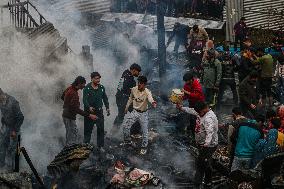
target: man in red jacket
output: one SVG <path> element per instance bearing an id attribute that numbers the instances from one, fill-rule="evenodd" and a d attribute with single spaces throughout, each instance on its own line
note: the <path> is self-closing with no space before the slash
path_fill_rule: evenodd
<path id="1" fill-rule="evenodd" d="M 194 76 L 192 73 L 188 72 L 183 77 L 183 79 L 185 83 L 184 88 L 181 90 L 184 92 L 184 96 L 183 99 L 189 101 L 189 107 L 194 107 L 196 103 L 197 102 L 204 101 L 205 99 L 204 93 L 203 93 L 201 84 L 200 84 L 198 80 L 194 78 Z"/>
<path id="2" fill-rule="evenodd" d="M 192 73 L 188 72 L 183 76 L 183 80 L 185 83 L 184 88 L 181 90 L 184 92 L 184 96 L 183 98 L 184 100 L 188 100 L 190 109 L 191 108 L 193 108 L 197 102 L 203 102 L 205 101 L 205 97 L 203 91 L 202 92 L 202 87 L 198 80 L 196 79 Z M 184 126 L 187 130 L 189 135 L 191 135 L 191 138 L 194 139 L 194 130 L 196 122 L 197 117 L 193 115 L 188 114 L 184 114 L 182 118 L 183 120 Z"/>
<path id="3" fill-rule="evenodd" d="M 63 110 L 63 114 L 62 115 L 66 130 L 66 145 L 78 144 L 78 131 L 76 123 L 76 115 L 79 114 L 85 117 L 89 117 L 90 119 L 95 120 L 97 119 L 97 116 L 84 111 L 80 109 L 80 103 L 79 99 L 78 90 L 82 90 L 85 86 L 86 85 L 86 81 L 84 77 L 80 76 L 78 76 L 75 80 L 71 85 L 71 86 L 66 89 L 61 97 L 62 100 L 64 100 Z"/>

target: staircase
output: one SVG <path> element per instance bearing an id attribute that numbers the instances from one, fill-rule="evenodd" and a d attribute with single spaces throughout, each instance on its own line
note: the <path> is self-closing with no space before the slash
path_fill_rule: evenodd
<path id="1" fill-rule="evenodd" d="M 58 30 L 40 14 L 34 5 L 28 0 L 23 1 L 21 0 L 9 0 L 7 8 L 9 9 L 10 15 L 10 19 L 11 25 L 14 25 L 17 30 L 23 33 L 31 40 L 33 45 L 37 48 L 45 52 L 45 57 L 48 57 L 54 54 L 60 53 L 61 54 L 66 54 L 68 51 L 67 39 L 61 36 Z"/>

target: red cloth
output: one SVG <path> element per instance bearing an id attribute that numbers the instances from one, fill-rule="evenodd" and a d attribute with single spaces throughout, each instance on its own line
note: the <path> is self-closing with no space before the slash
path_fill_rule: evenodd
<path id="1" fill-rule="evenodd" d="M 203 101 L 205 100 L 205 97 L 202 90 L 202 86 L 201 85 L 197 79 L 194 79 L 194 80 L 191 86 L 190 86 L 187 84 L 184 85 L 184 90 L 190 92 L 190 95 L 185 94 L 183 98 L 183 100 L 189 100 L 189 106 L 192 107 L 194 106 L 196 102 Z"/>
<path id="2" fill-rule="evenodd" d="M 64 100 L 63 110 L 63 114 L 62 116 L 69 119 L 76 120 L 76 115 L 79 114 L 86 117 L 90 114 L 80 109 L 80 104 L 78 92 L 76 88 L 72 86 L 69 86 L 64 92 L 61 98 Z"/>

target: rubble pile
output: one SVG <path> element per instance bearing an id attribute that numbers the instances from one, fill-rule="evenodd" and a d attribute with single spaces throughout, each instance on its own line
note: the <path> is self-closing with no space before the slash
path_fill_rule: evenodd
<path id="1" fill-rule="evenodd" d="M 30 174 L 26 173 L 1 173 L 0 176 L 0 188 L 3 189 L 32 189 L 32 179 Z"/>

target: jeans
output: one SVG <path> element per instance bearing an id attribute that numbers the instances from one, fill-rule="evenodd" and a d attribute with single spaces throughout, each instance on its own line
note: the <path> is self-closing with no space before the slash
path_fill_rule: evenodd
<path id="1" fill-rule="evenodd" d="M 103 110 L 101 109 L 95 111 L 95 115 L 99 118 L 95 121 L 94 121 L 86 117 L 84 119 L 84 143 L 90 143 L 91 139 L 92 132 L 95 124 L 96 124 L 97 128 L 97 146 L 99 147 L 103 147 L 104 145 L 104 119 Z"/>
<path id="2" fill-rule="evenodd" d="M 72 145 L 73 144 L 77 144 L 78 142 L 78 129 L 76 123 L 76 121 L 74 120 L 63 117 L 63 121 L 66 129 L 66 146 Z"/>
<path id="3" fill-rule="evenodd" d="M 231 172 L 237 170 L 246 170 L 250 169 L 251 165 L 251 160 L 253 159 L 249 158 L 241 158 L 234 156 L 234 158 L 231 169 Z"/>
<path id="4" fill-rule="evenodd" d="M 212 156 L 216 149 L 216 147 L 199 147 L 198 150 L 199 150 L 199 154 L 196 161 L 196 168 L 195 179 L 195 183 L 196 185 L 200 185 L 202 182 L 204 176 L 204 178 L 205 183 L 210 183 L 212 179 Z"/>
<path id="5" fill-rule="evenodd" d="M 147 147 L 148 145 L 148 121 L 149 123 L 148 116 L 148 112 L 139 112 L 135 110 L 134 109 L 124 121 L 123 124 L 124 139 L 125 141 L 129 141 L 131 140 L 130 136 L 130 132 L 131 128 L 136 121 L 139 121 L 140 124 L 142 129 L 142 137 L 143 139 L 142 143 L 142 147 Z"/>
<path id="6" fill-rule="evenodd" d="M 221 80 L 219 91 L 218 98 L 218 109 L 220 109 L 221 102 L 225 91 L 226 90 L 226 86 L 229 86 L 230 87 L 233 94 L 234 104 L 234 105 L 238 105 L 238 96 L 236 87 L 236 83 L 234 79 L 230 80 Z"/>
<path id="7" fill-rule="evenodd" d="M 15 138 L 11 138 L 11 130 L 6 125 L 2 125 L 1 131 L 2 130 L 3 130 L 3 134 L 0 130 L 0 159 L 1 159 L 0 163 L 0 167 L 6 166 L 5 165 L 5 159 L 10 170 L 11 167 L 11 171 L 14 167 L 14 160 L 16 152 L 17 144 L 17 137 Z M 18 136 L 18 132 L 17 135 L 15 136 Z"/>

